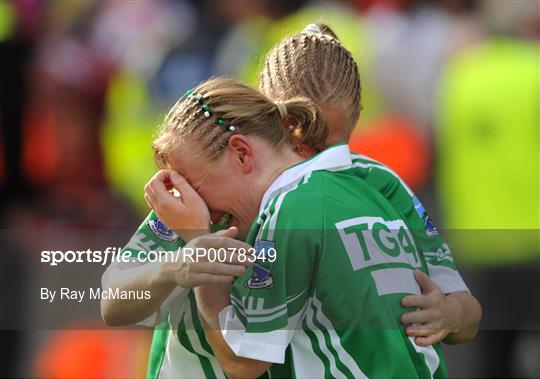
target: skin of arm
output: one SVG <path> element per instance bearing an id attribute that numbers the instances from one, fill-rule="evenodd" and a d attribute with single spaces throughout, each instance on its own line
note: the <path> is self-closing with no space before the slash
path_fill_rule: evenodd
<path id="1" fill-rule="evenodd" d="M 463 291 L 452 293 L 445 295 L 435 283 L 427 275 L 416 269 L 414 275 L 421 289 L 421 295 L 405 296 L 402 300 L 403 307 L 414 307 L 419 310 L 404 314 L 401 318 L 401 322 L 407 326 L 406 331 L 407 335 L 415 337 L 415 342 L 420 346 L 428 346 L 441 341 L 450 344 L 457 344 L 465 342 L 471 339 L 476 335 L 482 314 L 482 310 L 480 304 L 469 292 Z"/>
<path id="2" fill-rule="evenodd" d="M 221 366 L 229 378 L 257 378 L 270 368 L 271 363 L 247 358 L 239 357 L 232 351 L 224 339 L 220 328 L 219 317 L 219 313 L 225 308 L 230 305 L 230 284 L 210 284 L 198 286 L 195 290 L 195 295 L 199 311 L 202 317 L 202 321 L 206 336 Z"/>
<path id="3" fill-rule="evenodd" d="M 125 269 L 114 268 L 114 267 L 108 269 L 103 276 L 102 281 L 102 289 L 107 290 L 110 288 L 114 290 L 118 289 L 130 291 L 150 291 L 150 299 L 146 299 L 135 301 L 128 299 L 101 299 L 101 311 L 102 317 L 105 323 L 110 326 L 121 326 L 132 325 L 144 320 L 159 310 L 160 306 L 163 302 L 170 294 L 176 286 L 176 282 L 168 280 L 164 274 L 163 263 L 153 262 Z"/>
<path id="4" fill-rule="evenodd" d="M 227 249 L 226 262 L 207 261 L 205 256 L 195 260 L 191 258 L 184 258 L 182 254 L 177 261 L 153 263 L 148 263 L 125 270 L 113 267 L 107 270 L 103 276 L 102 283 L 104 289 L 110 289 L 150 291 L 150 300 L 136 300 L 138 301 L 114 299 L 102 300 L 101 305 L 102 317 L 106 324 L 112 326 L 132 325 L 145 319 L 158 310 L 165 299 L 176 287 L 191 288 L 207 283 L 230 283 L 234 278 L 243 274 L 246 266 L 252 265 L 250 261 L 243 260 L 235 249 Z M 228 233 L 237 233 L 237 229 L 231 229 L 196 238 L 189 242 L 181 252 L 188 248 L 192 251 L 196 249 L 215 248 L 230 248 L 241 242 L 222 237 Z"/>
<path id="5" fill-rule="evenodd" d="M 475 297 L 468 292 L 464 291 L 457 292 L 446 295 L 447 299 L 455 302 L 461 306 L 463 310 L 463 317 L 461 322 L 461 326 L 457 331 L 450 333 L 444 338 L 443 342 L 451 345 L 466 342 L 474 338 L 477 333 L 482 314 L 482 310 L 481 306 Z"/>
<path id="6" fill-rule="evenodd" d="M 232 275 L 239 274 L 238 268 L 229 270 L 224 266 L 220 268 L 207 263 L 197 262 L 190 264 L 181 259 L 177 262 L 149 262 L 141 265 L 123 268 L 111 267 L 106 270 L 102 278 L 102 286 L 103 290 L 140 291 L 150 291 L 150 299 L 137 301 L 113 298 L 101 300 L 101 312 L 104 322 L 110 326 L 120 326 L 131 325 L 144 320 L 159 310 L 162 303 L 178 285 L 187 288 L 200 284 L 200 280 L 232 280 Z M 145 197 L 160 219 L 171 228 L 175 229 L 184 241 L 190 241 L 203 234 L 208 233 L 207 229 L 210 222 L 208 210 L 205 203 L 181 176 L 171 171 L 161 170 L 152 177 L 145 187 Z M 169 191 L 174 188 L 181 193 L 181 197 L 174 197 Z M 210 278 L 206 274 L 217 274 Z"/>

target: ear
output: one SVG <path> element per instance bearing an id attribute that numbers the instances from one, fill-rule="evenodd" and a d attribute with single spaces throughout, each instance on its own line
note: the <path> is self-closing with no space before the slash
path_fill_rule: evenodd
<path id="1" fill-rule="evenodd" d="M 228 150 L 234 163 L 241 169 L 243 173 L 249 173 L 252 171 L 254 164 L 254 154 L 253 147 L 250 141 L 245 135 L 235 134 L 229 138 L 228 145 Z"/>

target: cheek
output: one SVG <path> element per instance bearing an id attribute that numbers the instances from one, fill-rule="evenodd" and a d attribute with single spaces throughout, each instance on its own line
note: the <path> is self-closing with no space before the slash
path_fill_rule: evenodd
<path id="1" fill-rule="evenodd" d="M 204 199 L 210 209 L 221 211 L 225 211 L 230 213 L 234 211 L 242 192 L 249 191 L 249 186 L 246 186 L 244 178 L 228 160 L 224 159 L 218 162 L 214 162 L 210 170 L 203 181 L 203 185 L 199 187 L 199 193 Z"/>
<path id="2" fill-rule="evenodd" d="M 230 199 L 228 188 L 230 182 L 225 178 L 206 178 L 204 185 L 199 186 L 199 194 L 203 199 L 207 205 L 210 210 L 225 211 Z"/>
<path id="3" fill-rule="evenodd" d="M 218 210 L 219 204 L 219 195 L 220 194 L 216 193 L 216 188 L 211 186 L 207 187 L 205 187 L 201 186 L 198 191 L 198 193 L 204 201 L 209 209 L 212 211 L 213 210 Z"/>

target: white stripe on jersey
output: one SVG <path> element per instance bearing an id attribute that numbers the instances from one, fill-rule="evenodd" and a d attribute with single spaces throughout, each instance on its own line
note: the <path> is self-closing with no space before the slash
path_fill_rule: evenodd
<path id="1" fill-rule="evenodd" d="M 424 355 L 425 361 L 430 373 L 432 379 L 434 374 L 438 368 L 440 363 L 440 359 L 438 355 L 433 346 L 422 347 L 417 345 L 414 340 L 414 337 L 408 337 L 413 346 L 416 351 Z"/>
<path id="2" fill-rule="evenodd" d="M 378 295 L 381 296 L 391 294 L 407 293 L 408 294 L 420 294 L 420 288 L 414 277 L 412 269 L 407 268 L 386 268 L 371 271 L 371 275 L 375 283 Z"/>
<path id="3" fill-rule="evenodd" d="M 267 240 L 273 240 L 274 230 L 276 225 L 280 207 L 286 195 L 290 192 L 294 190 L 299 186 L 301 182 L 304 184 L 308 183 L 311 177 L 312 172 L 309 172 L 304 175 L 288 185 L 277 190 L 275 194 L 272 195 L 269 200 L 264 213 L 266 216 L 266 220 L 260 228 L 256 239 L 260 239 L 268 221 L 270 223 L 268 229 L 268 233 L 266 237 Z M 276 196 L 280 196 L 276 200 L 273 214 L 268 218 L 268 214 L 272 203 Z M 257 224 L 260 224 L 260 217 Z"/>
<path id="4" fill-rule="evenodd" d="M 224 338 L 231 349 L 237 356 L 270 362 L 283 364 L 285 361 L 285 351 L 304 316 L 307 304 L 307 301 L 303 308 L 294 315 L 287 319 L 287 325 L 283 328 L 264 333 L 260 333 L 246 332 L 245 327 L 234 312 L 232 304 L 225 308 L 219 314 L 220 327 Z"/>
<path id="5" fill-rule="evenodd" d="M 442 265 L 434 265 L 426 261 L 427 264 L 429 275 L 435 282 L 440 288 L 443 293 L 447 294 L 456 292 L 465 291 L 470 292 L 466 284 L 462 278 L 456 270 L 447 267 Z"/>
<path id="6" fill-rule="evenodd" d="M 161 379 L 197 378 L 206 377 L 200 363 L 198 357 L 194 355 L 182 346 L 176 334 L 176 329 L 170 330 L 162 365 L 158 377 Z"/>
<path id="7" fill-rule="evenodd" d="M 407 191 L 409 195 L 410 195 L 412 199 L 415 195 L 412 191 L 402 179 L 393 171 L 389 168 L 383 165 L 367 163 L 357 162 L 353 162 L 353 167 L 370 168 L 376 168 L 387 172 L 391 174 L 396 178 L 399 180 L 402 185 Z"/>
<path id="8" fill-rule="evenodd" d="M 288 309 L 284 308 L 282 310 L 272 315 L 266 316 L 251 317 L 247 316 L 247 321 L 250 323 L 258 323 L 271 321 L 282 316 L 287 314 L 287 310 Z"/>
<path id="9" fill-rule="evenodd" d="M 257 308 L 246 308 L 245 311 L 247 315 L 264 315 L 272 313 L 286 307 L 290 303 L 294 301 L 307 291 L 308 287 L 298 293 L 293 295 L 288 296 L 285 304 L 282 304 L 272 308 L 263 309 L 264 299 L 259 297 L 258 301 Z M 248 300 L 248 304 L 250 303 Z"/>
<path id="10" fill-rule="evenodd" d="M 221 379 L 225 379 L 225 375 L 220 365 L 215 356 L 207 351 L 203 348 L 193 322 L 193 317 L 198 317 L 198 315 L 191 312 L 190 300 L 188 299 L 186 303 L 187 310 L 185 313 L 184 320 L 186 328 L 186 333 L 194 351 L 200 355 L 208 358 L 212 367 L 213 371 L 217 378 Z"/>
<path id="11" fill-rule="evenodd" d="M 322 309 L 322 305 L 319 299 L 314 295 L 313 299 L 313 303 L 317 310 L 317 319 L 327 330 L 327 331 L 330 336 L 332 346 L 337 353 L 340 360 L 351 372 L 355 378 L 368 378 L 361 370 L 354 359 L 352 357 L 344 348 L 341 344 L 340 338 L 335 331 L 335 328 L 333 327 L 331 322 L 323 312 Z"/>
<path id="12" fill-rule="evenodd" d="M 292 360 L 294 365 L 294 373 L 296 377 L 303 378 L 314 378 L 323 377 L 325 368 L 324 364 L 313 350 L 310 338 L 303 329 L 301 329 L 296 331 L 292 340 L 291 343 Z"/>
<path id="13" fill-rule="evenodd" d="M 226 378 L 215 356 L 204 349 L 202 345 L 193 323 L 193 317 L 199 317 L 192 313 L 189 299 L 186 295 L 181 302 L 176 302 L 175 306 L 168 319 L 169 325 L 175 325 L 175 327 L 169 330 L 169 335 L 167 339 L 162 366 L 158 375 L 159 379 L 169 379 L 192 378 L 205 377 L 205 373 L 201 364 L 199 356 L 203 356 L 209 359 L 212 368 L 217 378 L 224 379 Z M 193 349 L 198 355 L 193 354 L 182 345 L 178 338 L 177 327 L 183 319 L 186 329 L 186 333 Z M 186 294 L 192 290 L 185 290 Z"/>
<path id="14" fill-rule="evenodd" d="M 315 335 L 320 349 L 330 364 L 330 373 L 333 378 L 346 378 L 346 375 L 337 368 L 336 362 L 333 354 L 329 351 L 324 339 L 324 334 L 314 323 L 315 314 L 311 306 L 311 298 L 308 304 L 306 316 L 306 322 L 308 327 Z M 299 357 L 300 360 L 304 358 Z M 298 375 L 296 376 L 302 376 L 302 374 Z M 294 345 L 292 348 L 294 349 Z"/>
<path id="15" fill-rule="evenodd" d="M 434 257 L 438 258 L 439 261 L 443 260 L 447 260 L 451 262 L 454 262 L 453 258 L 451 254 L 447 252 L 448 253 L 441 254 L 437 252 L 426 252 L 422 255 L 429 257 Z"/>
<path id="16" fill-rule="evenodd" d="M 276 226 L 279 212 L 282 203 L 287 194 L 292 191 L 296 189 L 302 178 L 299 179 L 299 180 L 295 182 L 294 186 L 286 191 L 281 193 L 278 198 L 276 202 L 275 209 L 273 213 L 270 218 L 270 222 L 268 232 L 266 239 L 269 240 L 273 240 L 274 231 Z M 260 228 L 263 229 L 264 226 Z"/>
<path id="17" fill-rule="evenodd" d="M 241 313 L 240 314 L 247 318 L 248 322 L 258 323 L 270 321 L 283 315 L 287 312 L 287 305 L 297 299 L 303 294 L 307 291 L 308 287 L 307 287 L 297 294 L 287 297 L 287 300 L 285 304 L 278 305 L 278 306 L 266 309 L 262 309 L 263 304 L 260 300 L 264 301 L 264 299 L 260 298 L 257 304 L 257 308 L 244 308 L 241 302 L 235 297 L 231 295 L 231 299 L 237 307 L 233 308 Z M 248 301 L 248 305 L 254 301 Z"/>

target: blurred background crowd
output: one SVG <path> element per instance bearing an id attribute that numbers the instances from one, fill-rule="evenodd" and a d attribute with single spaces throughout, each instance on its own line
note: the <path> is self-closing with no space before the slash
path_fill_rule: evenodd
<path id="1" fill-rule="evenodd" d="M 0 0 L 0 242 L 1 246 L 0 281 L 2 287 L 0 377 L 143 377 L 149 343 L 149 332 L 140 330 L 109 331 L 100 324 L 98 305 L 52 307 L 38 300 L 39 286 L 65 286 L 66 281 L 84 286 L 98 286 L 103 267 L 87 264 L 52 269 L 39 263 L 40 250 L 122 246 L 149 210 L 143 200 L 143 186 L 155 170 L 150 147 L 151 136 L 170 106 L 189 88 L 213 75 L 232 76 L 257 86 L 260 65 L 269 49 L 286 35 L 297 32 L 313 21 L 322 20 L 331 26 L 361 66 L 363 110 L 350 147 L 383 162 L 398 172 L 419 196 L 449 243 L 464 278 L 485 309 L 480 335 L 471 343 L 446 349 L 451 377 L 540 377 L 540 214 L 539 205 L 540 53 L 540 3 L 536 0 L 365 0 L 351 1 L 269 0 L 115 0 Z"/>

